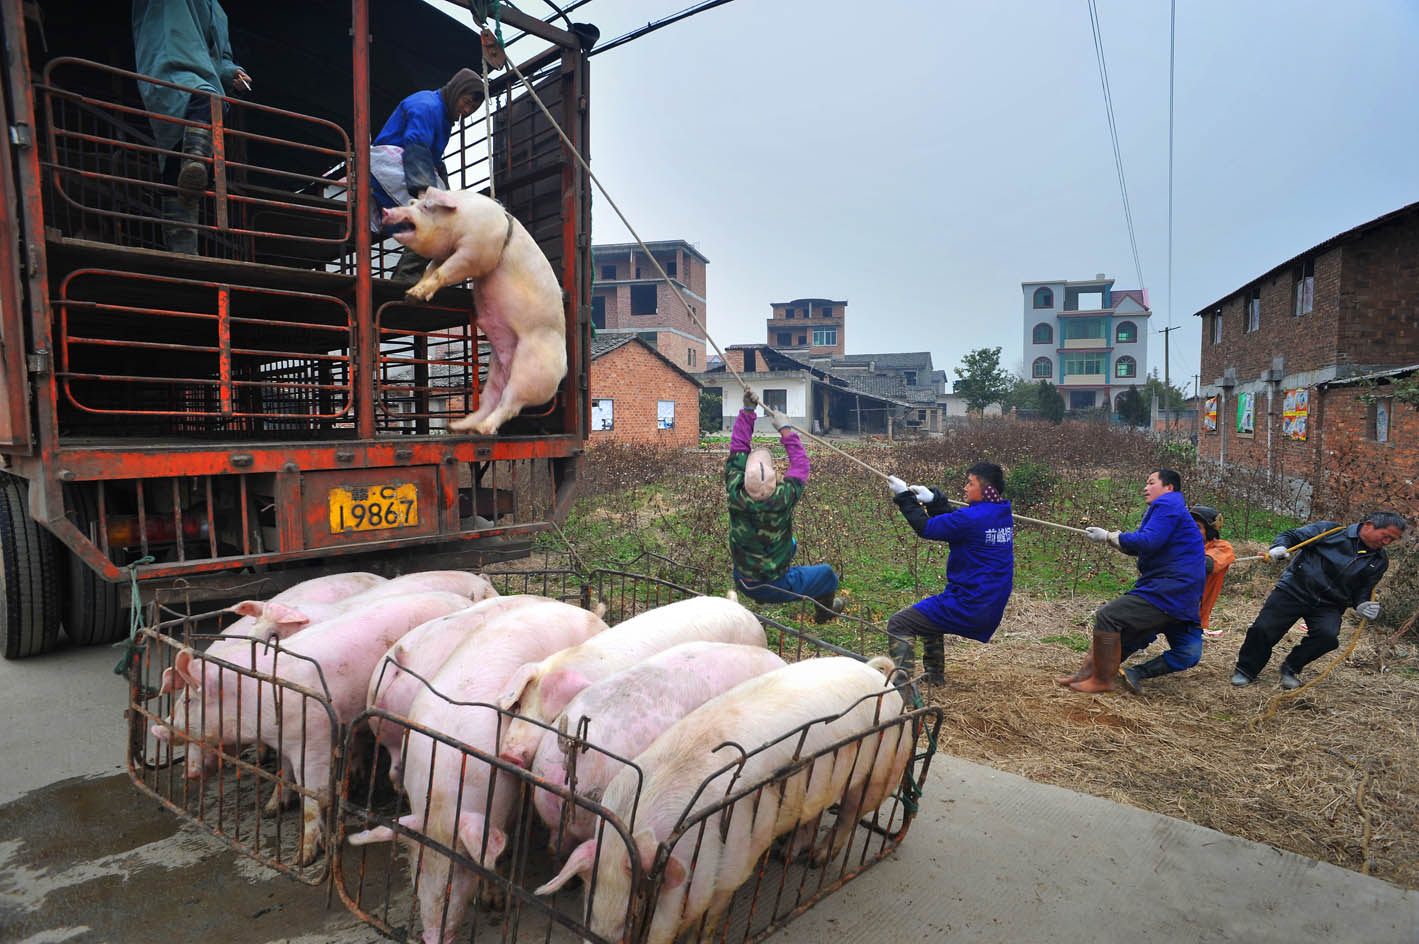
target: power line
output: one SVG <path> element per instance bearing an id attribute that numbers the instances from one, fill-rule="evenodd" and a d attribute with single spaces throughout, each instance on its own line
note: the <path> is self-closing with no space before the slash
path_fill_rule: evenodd
<path id="1" fill-rule="evenodd" d="M 1095 0 L 1087 0 L 1103 95 L 1128 234 L 1140 289 L 1146 288 L 1143 277 L 1129 198 L 1114 113 L 1097 9 Z"/>
<path id="2" fill-rule="evenodd" d="M 699 13 L 727 3 L 732 0 L 702 0 L 704 1 L 628 32 L 601 45 L 588 54 L 588 58 L 608 51 L 654 31 Z"/>
<path id="3" fill-rule="evenodd" d="M 1169 79 L 1169 129 L 1168 152 L 1168 188 L 1167 291 L 1167 311 L 1169 330 L 1173 325 L 1172 289 L 1173 285 L 1173 213 L 1174 191 L 1174 109 L 1175 69 L 1175 28 L 1176 0 L 1170 0 L 1170 56 Z"/>

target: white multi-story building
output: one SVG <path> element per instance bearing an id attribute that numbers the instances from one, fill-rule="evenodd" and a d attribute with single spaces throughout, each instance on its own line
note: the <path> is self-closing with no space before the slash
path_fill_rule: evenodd
<path id="1" fill-rule="evenodd" d="M 1050 381 L 1061 390 L 1068 410 L 1081 410 L 1104 405 L 1117 412 L 1117 399 L 1131 386 L 1141 386 L 1146 377 L 1148 319 L 1151 315 L 1144 290 L 1116 290 L 1111 279 L 1100 273 L 1094 280 L 1022 282 L 1024 362 L 1027 378 Z"/>

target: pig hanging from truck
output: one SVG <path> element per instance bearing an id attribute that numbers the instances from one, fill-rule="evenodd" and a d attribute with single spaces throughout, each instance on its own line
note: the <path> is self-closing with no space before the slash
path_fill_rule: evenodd
<path id="1" fill-rule="evenodd" d="M 431 261 L 421 279 L 405 293 L 411 299 L 427 302 L 441 288 L 471 279 L 479 327 L 491 345 L 487 379 L 477 411 L 449 423 L 450 431 L 491 435 L 524 407 L 550 401 L 568 370 L 562 292 L 549 261 L 522 224 L 493 199 L 471 191 L 449 192 L 431 186 L 406 206 L 385 211 L 382 222 L 398 242 Z"/>

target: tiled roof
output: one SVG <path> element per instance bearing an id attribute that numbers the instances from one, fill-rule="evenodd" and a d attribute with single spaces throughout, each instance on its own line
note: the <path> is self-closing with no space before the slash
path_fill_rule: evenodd
<path id="1" fill-rule="evenodd" d="M 907 353 L 860 354 L 839 355 L 833 358 L 834 364 L 845 364 L 859 365 L 871 362 L 881 369 L 904 369 L 931 370 L 931 354 L 927 352 L 909 352 Z"/>
<path id="2" fill-rule="evenodd" d="M 593 360 L 610 352 L 635 339 L 634 334 L 617 334 L 599 333 L 591 339 L 591 356 Z"/>

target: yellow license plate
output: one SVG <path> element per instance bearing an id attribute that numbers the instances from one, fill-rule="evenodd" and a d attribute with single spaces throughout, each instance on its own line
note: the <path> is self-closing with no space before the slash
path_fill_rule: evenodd
<path id="1" fill-rule="evenodd" d="M 329 490 L 328 504 L 330 516 L 330 528 L 332 533 L 367 531 L 416 526 L 419 522 L 418 516 L 417 487 L 413 482 L 395 485 L 383 485 L 336 487 Z"/>

